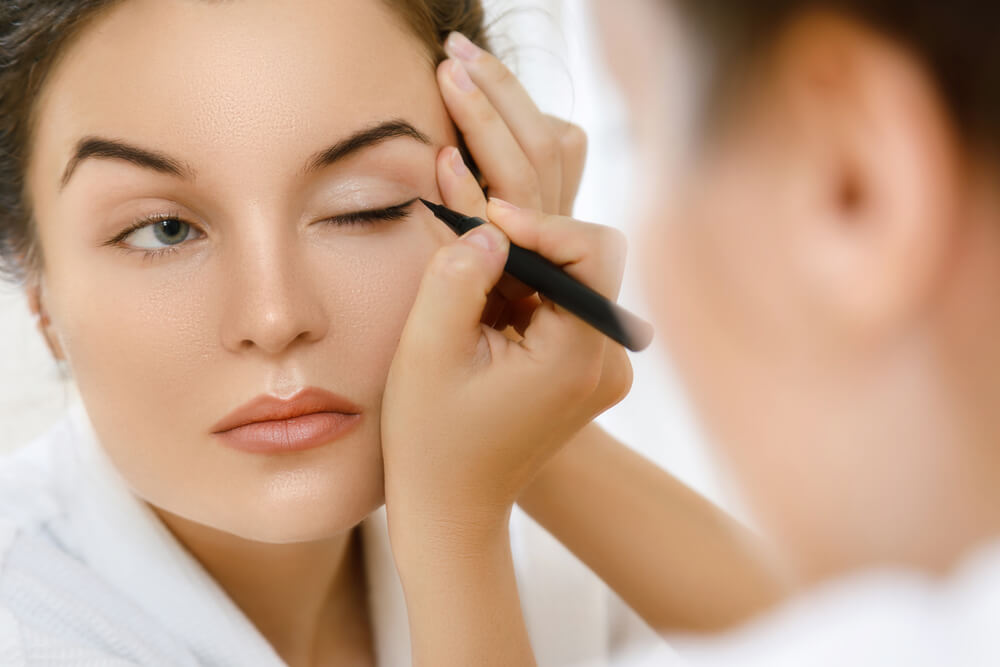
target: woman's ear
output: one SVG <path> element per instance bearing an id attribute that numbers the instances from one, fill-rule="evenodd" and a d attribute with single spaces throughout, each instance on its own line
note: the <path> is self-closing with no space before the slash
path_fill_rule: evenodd
<path id="1" fill-rule="evenodd" d="M 776 82 L 783 89 L 795 136 L 803 140 L 792 151 L 805 151 L 794 164 L 808 172 L 794 179 L 806 183 L 797 205 L 804 208 L 791 222 L 792 256 L 802 263 L 794 268 L 819 314 L 836 335 L 877 339 L 908 323 L 930 299 L 947 265 L 960 223 L 962 151 L 946 106 L 929 73 L 917 58 L 900 45 L 857 22 L 835 14 L 817 11 L 791 21 L 774 53 Z"/>
<path id="2" fill-rule="evenodd" d="M 44 286 L 42 278 L 30 278 L 25 289 L 29 310 L 35 316 L 36 326 L 43 337 L 53 357 L 57 362 L 66 361 L 65 355 L 61 346 L 53 324 L 44 302 Z"/>

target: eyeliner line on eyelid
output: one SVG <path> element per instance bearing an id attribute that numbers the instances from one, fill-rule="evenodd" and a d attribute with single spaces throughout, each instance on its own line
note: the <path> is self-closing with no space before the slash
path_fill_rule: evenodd
<path id="1" fill-rule="evenodd" d="M 416 203 L 417 197 L 400 204 L 379 209 L 370 209 L 333 216 L 322 221 L 330 224 L 339 225 L 363 224 L 369 222 L 399 220 L 409 215 L 409 208 Z"/>

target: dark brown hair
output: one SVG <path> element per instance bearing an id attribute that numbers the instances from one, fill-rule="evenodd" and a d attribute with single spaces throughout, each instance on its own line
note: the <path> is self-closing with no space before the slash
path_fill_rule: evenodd
<path id="1" fill-rule="evenodd" d="M 707 102 L 711 111 L 720 111 L 736 80 L 757 62 L 773 38 L 788 21 L 807 10 L 827 9 L 855 18 L 875 28 L 909 49 L 922 63 L 934 78 L 952 113 L 956 126 L 975 151 L 989 152 L 994 159 L 1000 146 L 1000 41 L 996 35 L 1000 19 L 1000 4 L 978 0 L 755 0 L 750 2 L 727 0 L 672 0 L 694 29 L 714 63 Z"/>
<path id="2" fill-rule="evenodd" d="M 0 276 L 19 282 L 40 274 L 44 262 L 35 232 L 30 202 L 25 191 L 25 177 L 33 132 L 32 124 L 35 103 L 48 74 L 75 35 L 103 11 L 123 0 L 0 0 Z M 459 31 L 483 48 L 488 48 L 481 0 L 383 0 L 428 48 L 431 63 L 435 65 L 444 59 L 443 41 L 451 31 Z"/>

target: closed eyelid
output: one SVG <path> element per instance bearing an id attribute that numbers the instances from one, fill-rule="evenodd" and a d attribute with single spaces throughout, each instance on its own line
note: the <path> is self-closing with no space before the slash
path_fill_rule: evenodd
<path id="1" fill-rule="evenodd" d="M 325 220 L 332 222 L 344 223 L 357 222 L 373 219 L 391 220 L 406 217 L 410 213 L 409 209 L 419 200 L 415 198 L 403 203 L 387 207 L 376 209 L 367 209 L 355 211 L 329 217 Z"/>

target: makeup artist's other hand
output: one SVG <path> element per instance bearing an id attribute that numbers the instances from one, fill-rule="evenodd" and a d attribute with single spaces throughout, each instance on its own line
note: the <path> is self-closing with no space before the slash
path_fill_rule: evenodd
<path id="1" fill-rule="evenodd" d="M 587 146 L 587 135 L 579 126 L 541 112 L 517 78 L 498 58 L 479 48 L 458 32 L 451 34 L 444 44 L 449 58 L 438 65 L 437 76 L 440 91 L 449 113 L 460 133 L 490 195 L 524 208 L 570 217 L 584 169 Z M 438 156 L 438 186 L 444 203 L 451 209 L 486 219 L 486 198 L 480 185 L 472 175 L 460 152 L 455 147 L 445 147 Z M 513 316 L 509 305 L 531 296 L 533 291 L 511 276 L 503 275 L 489 296 L 482 321 L 503 331 Z"/>
<path id="2" fill-rule="evenodd" d="M 511 325 L 523 338 L 517 341 L 481 321 L 488 296 L 502 274 L 510 241 L 539 253 L 603 295 L 616 300 L 624 271 L 625 237 L 615 229 L 517 208 L 492 199 L 486 213 L 492 222 L 441 248 L 428 265 L 390 369 L 382 406 L 382 440 L 390 533 L 413 528 L 448 539 L 505 531 L 511 507 L 544 463 L 583 426 L 622 398 L 631 386 L 631 368 L 625 349 L 562 308 L 534 296 L 511 304 Z"/>
<path id="3" fill-rule="evenodd" d="M 437 77 L 443 100 L 481 174 L 490 195 L 522 207 L 570 217 L 584 169 L 587 143 L 586 133 L 579 126 L 541 112 L 513 73 L 495 56 L 480 49 L 459 33 L 452 33 L 444 45 L 449 57 L 438 66 Z M 482 217 L 484 208 L 461 212 Z"/>

